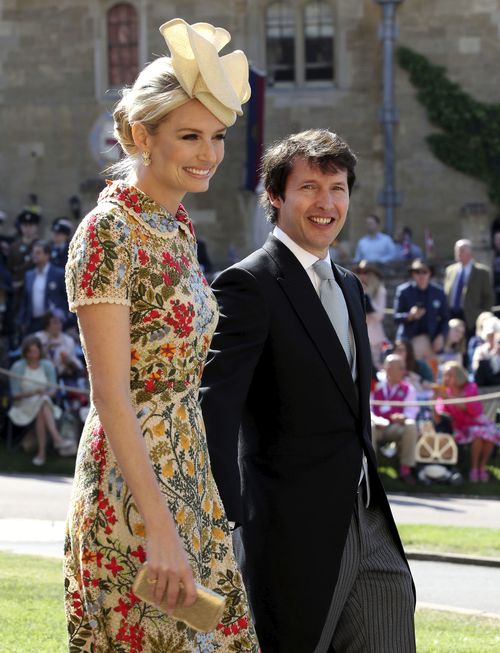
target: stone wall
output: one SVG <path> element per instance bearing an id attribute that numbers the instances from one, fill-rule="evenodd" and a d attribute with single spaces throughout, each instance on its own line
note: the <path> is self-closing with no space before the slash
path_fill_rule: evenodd
<path id="1" fill-rule="evenodd" d="M 102 181 L 101 166 L 90 153 L 89 135 L 98 117 L 111 108 L 117 95 L 103 93 L 103 17 L 106 9 L 114 3 L 106 0 L 0 0 L 0 206 L 13 219 L 31 192 L 37 192 L 47 223 L 68 211 L 68 198 L 75 194 L 81 196 L 84 210 L 90 208 Z M 381 47 L 377 32 L 380 20 L 380 6 L 373 0 L 331 0 L 335 18 L 335 86 L 270 89 L 267 94 L 265 139 L 267 143 L 292 131 L 317 126 L 333 128 L 346 138 L 359 156 L 358 183 L 352 196 L 350 218 L 342 238 L 354 244 L 362 233 L 367 212 L 383 212 L 376 201 L 383 184 L 383 141 L 378 116 L 381 99 Z M 424 138 L 433 131 L 404 71 L 395 69 L 396 99 L 400 120 L 396 128 L 397 188 L 404 201 L 396 213 L 396 225 L 411 225 L 417 243 L 422 244 L 424 228 L 431 229 L 437 256 L 451 256 L 452 243 L 468 229 L 466 205 L 481 206 L 486 223 L 496 214 L 481 183 L 445 167 L 430 154 Z M 398 8 L 399 42 L 420 52 L 448 69 L 450 77 L 479 99 L 488 102 L 500 102 L 498 79 L 500 0 L 405 0 Z M 245 165 L 245 118 L 228 132 L 226 159 L 207 194 L 185 198 L 200 235 L 204 237 L 218 266 L 226 265 L 230 247 L 241 257 L 253 248 L 255 197 L 242 189 Z M 134 0 L 141 20 L 141 63 L 166 50 L 158 26 L 164 21 L 181 14 L 187 21 L 206 20 L 228 28 L 233 36 L 232 47 L 245 49 L 254 65 L 265 70 L 264 0 L 217 0 L 172 2 L 156 0 Z M 289 0 L 294 6 L 303 0 Z"/>

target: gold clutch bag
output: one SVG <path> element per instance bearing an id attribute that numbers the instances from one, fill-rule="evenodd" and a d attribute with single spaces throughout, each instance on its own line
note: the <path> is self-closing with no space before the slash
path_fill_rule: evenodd
<path id="1" fill-rule="evenodd" d="M 196 583 L 197 598 L 194 604 L 188 608 L 181 605 L 185 595 L 180 591 L 178 603 L 171 615 L 175 619 L 182 621 L 193 629 L 203 632 L 209 632 L 215 629 L 219 623 L 225 608 L 226 598 L 209 589 Z M 133 584 L 133 590 L 136 595 L 145 602 L 152 603 L 156 607 L 166 612 L 166 596 L 164 595 L 160 604 L 155 603 L 153 597 L 154 585 L 148 582 L 147 567 L 147 562 L 139 569 Z"/>

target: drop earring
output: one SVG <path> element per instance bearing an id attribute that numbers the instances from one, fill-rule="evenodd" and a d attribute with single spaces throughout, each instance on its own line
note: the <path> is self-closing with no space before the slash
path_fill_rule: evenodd
<path id="1" fill-rule="evenodd" d="M 151 164 L 151 156 L 150 152 L 146 150 L 141 153 L 143 165 L 148 168 Z"/>

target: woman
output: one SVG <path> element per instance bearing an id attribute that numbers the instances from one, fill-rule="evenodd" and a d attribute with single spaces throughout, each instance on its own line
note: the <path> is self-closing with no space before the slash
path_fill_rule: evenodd
<path id="1" fill-rule="evenodd" d="M 75 453 L 72 443 L 66 443 L 58 431 L 55 420 L 60 416 L 61 412 L 59 407 L 53 404 L 52 399 L 57 391 L 53 386 L 57 381 L 54 367 L 51 362 L 43 357 L 43 350 L 39 339 L 34 336 L 29 336 L 23 341 L 21 349 L 22 358 L 14 363 L 11 369 L 13 375 L 10 379 L 11 396 L 13 403 L 8 413 L 9 417 L 14 425 L 25 428 L 34 422 L 37 445 L 37 453 L 32 460 L 34 466 L 43 466 L 46 461 L 47 431 L 51 434 L 54 447 L 61 453 L 68 455 Z"/>
<path id="2" fill-rule="evenodd" d="M 466 344 L 466 323 L 462 320 L 457 318 L 453 318 L 448 321 L 448 332 L 446 336 L 444 346 L 439 358 L 439 363 L 441 365 L 450 360 L 455 360 L 461 365 L 465 366 Z"/>
<path id="3" fill-rule="evenodd" d="M 486 467 L 496 443 L 500 442 L 500 428 L 483 413 L 483 407 L 481 401 L 472 401 L 464 403 L 444 404 L 440 397 L 436 404 L 435 409 L 438 416 L 444 414 L 448 415 L 451 419 L 455 439 L 458 445 L 471 443 L 469 480 L 473 482 L 488 482 L 489 476 Z M 443 367 L 443 383 L 445 388 L 444 397 L 448 398 L 473 397 L 478 395 L 477 384 L 468 382 L 467 372 L 464 367 L 455 361 L 447 361 Z"/>
<path id="4" fill-rule="evenodd" d="M 76 353 L 76 347 L 75 342 L 71 336 L 63 332 L 63 317 L 60 311 L 56 309 L 48 313 L 44 320 L 44 329 L 35 333 L 38 338 L 47 352 L 56 370 L 59 377 L 65 380 L 74 380 L 83 370 L 83 366 Z"/>
<path id="5" fill-rule="evenodd" d="M 409 381 L 416 389 L 420 393 L 431 389 L 434 379 L 431 367 L 423 359 L 416 359 L 413 347 L 410 340 L 399 339 L 395 341 L 392 353 L 400 355 L 405 362 L 407 373 L 405 380 Z"/>
<path id="6" fill-rule="evenodd" d="M 387 292 L 383 282 L 382 275 L 376 265 L 363 259 L 354 270 L 355 274 L 359 277 L 366 295 L 367 301 L 366 321 L 373 363 L 376 369 L 381 369 L 382 361 L 383 350 L 388 341 L 384 331 L 383 322 L 385 315 Z"/>
<path id="7" fill-rule="evenodd" d="M 223 157 L 226 128 L 234 122 L 249 94 L 247 60 L 241 51 L 219 58 L 218 52 L 231 38 L 226 31 L 201 22 L 192 26 L 177 18 L 160 27 L 173 57 L 158 58 L 144 69 L 130 90 L 126 89 L 114 112 L 115 134 L 126 155 L 126 180 L 110 183 L 100 196 L 98 206 L 82 221 L 71 243 L 67 271 L 67 286 L 71 309 L 77 312 L 91 383 L 92 404 L 81 439 L 65 549 L 66 605 L 71 651 L 139 650 L 143 652 L 178 651 L 258 651 L 258 645 L 249 618 L 242 582 L 233 557 L 230 531 L 210 469 L 203 424 L 197 398 L 202 370 L 218 315 L 215 299 L 200 270 L 191 222 L 180 201 L 187 192 L 204 192 Z M 156 601 L 167 597 L 169 612 L 176 606 L 181 584 L 186 595 L 182 603 L 187 608 L 195 601 L 194 580 L 227 596 L 229 604 L 216 631 L 208 634 L 197 633 L 137 598 L 130 589 L 136 572 L 146 558 Z"/>

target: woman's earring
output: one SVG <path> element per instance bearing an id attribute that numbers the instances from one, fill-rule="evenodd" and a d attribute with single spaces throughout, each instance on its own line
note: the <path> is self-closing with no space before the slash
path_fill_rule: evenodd
<path id="1" fill-rule="evenodd" d="M 146 150 L 142 152 L 142 158 L 143 164 L 146 168 L 147 167 L 151 165 L 151 156 L 150 152 Z"/>

